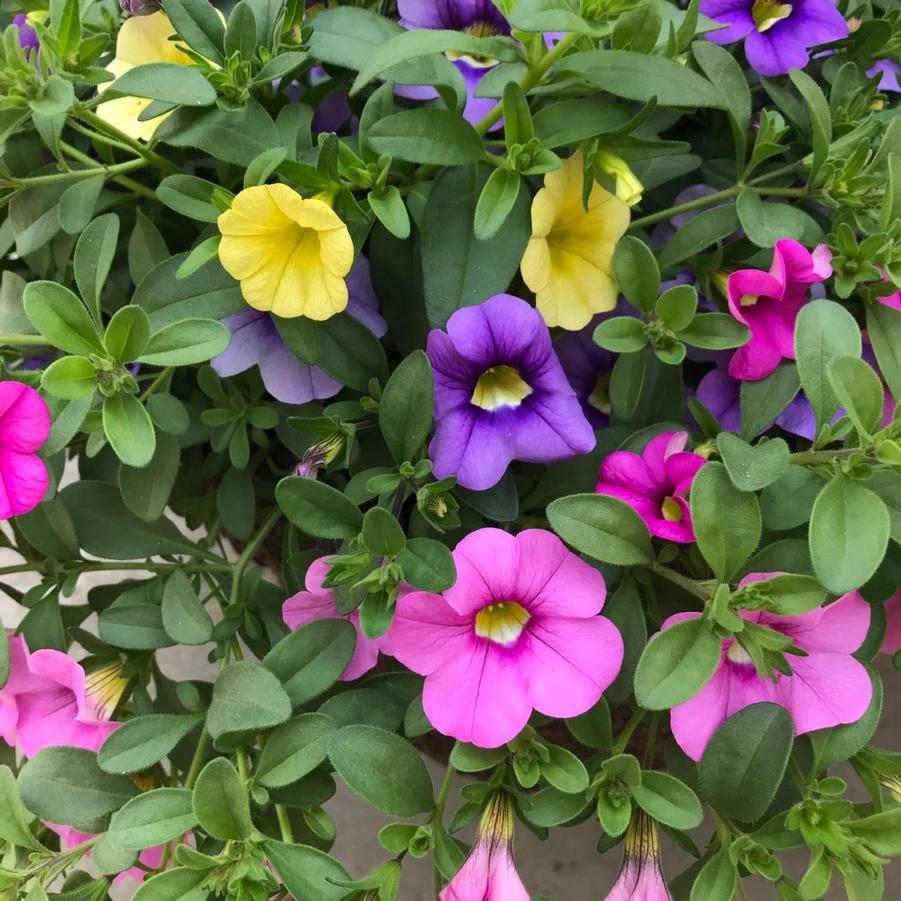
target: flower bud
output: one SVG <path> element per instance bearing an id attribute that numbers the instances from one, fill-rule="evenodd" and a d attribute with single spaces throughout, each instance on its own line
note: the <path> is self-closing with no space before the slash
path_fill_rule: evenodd
<path id="1" fill-rule="evenodd" d="M 631 207 L 637 204 L 641 201 L 644 189 L 643 185 L 625 161 L 619 157 L 602 150 L 597 153 L 595 160 L 596 164 L 615 182 L 615 192 L 617 197 Z"/>
<path id="2" fill-rule="evenodd" d="M 161 3 L 157 0 L 119 0 L 122 11 L 134 16 L 144 16 L 151 15 L 161 10 Z"/>

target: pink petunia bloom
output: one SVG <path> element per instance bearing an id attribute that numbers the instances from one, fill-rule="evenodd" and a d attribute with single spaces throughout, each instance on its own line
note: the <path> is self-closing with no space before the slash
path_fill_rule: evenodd
<path id="1" fill-rule="evenodd" d="M 736 351 L 729 364 L 729 374 L 741 380 L 759 380 L 772 373 L 783 359 L 794 359 L 794 333 L 797 316 L 808 299 L 807 292 L 811 285 L 823 281 L 832 274 L 831 253 L 825 245 L 820 245 L 812 253 L 796 240 L 783 239 L 776 242 L 770 273 L 752 269 L 740 270 L 730 275 L 727 290 L 729 306 L 732 315 L 751 330 L 752 336 L 749 342 Z"/>
<path id="2" fill-rule="evenodd" d="M 0 521 L 31 511 L 44 499 L 48 485 L 48 474 L 45 464 L 35 453 L 47 438 L 50 428 L 50 415 L 47 406 L 37 391 L 19 382 L 11 381 L 0 381 Z"/>
<path id="3" fill-rule="evenodd" d="M 458 581 L 442 595 L 414 591 L 398 600 L 396 616 L 389 634 L 393 655 L 412 670 L 426 676 L 422 704 L 429 721 L 441 733 L 486 748 L 498 747 L 518 736 L 534 709 L 551 717 L 573 717 L 592 707 L 617 675 L 623 659 L 623 641 L 614 624 L 597 615 L 604 605 L 606 590 L 603 575 L 568 550 L 556 536 L 545 530 L 529 529 L 514 536 L 495 528 L 482 528 L 463 538 L 453 552 Z"/>
<path id="4" fill-rule="evenodd" d="M 880 296 L 876 299 L 884 305 L 889 307 L 897 311 L 901 311 L 901 289 L 892 294 Z M 889 282 L 890 280 L 888 276 L 883 270 L 883 281 Z"/>
<path id="5" fill-rule="evenodd" d="M 26 757 L 31 757 L 44 747 L 71 746 L 97 751 L 106 739 L 120 724 L 109 720 L 129 681 L 122 677 L 120 665 L 109 666 L 87 674 L 79 663 L 59 651 L 46 649 L 32 652 L 28 658 L 29 682 L 14 695 L 17 711 L 17 744 Z"/>
<path id="6" fill-rule="evenodd" d="M 887 622 L 885 635 L 880 650 L 884 653 L 893 655 L 901 651 L 901 589 L 885 602 L 885 610 Z"/>
<path id="7" fill-rule="evenodd" d="M 672 901 L 672 897 L 668 889 L 661 869 L 660 850 L 655 821 L 642 811 L 637 810 L 630 821 L 625 840 L 625 852 L 621 869 L 617 879 L 604 901 Z"/>
<path id="8" fill-rule="evenodd" d="M 674 738 L 685 753 L 694 760 L 700 760 L 711 736 L 726 719 L 751 704 L 767 702 L 783 706 L 793 717 L 796 735 L 857 721 L 866 711 L 872 697 L 872 684 L 865 667 L 852 656 L 865 639 L 870 623 L 870 608 L 858 592 L 850 592 L 831 605 L 794 616 L 783 616 L 761 611 L 739 611 L 740 617 L 788 636 L 808 656 L 786 655 L 793 675 L 776 673 L 774 679 L 762 680 L 750 657 L 734 637 L 723 640 L 721 662 L 710 681 L 690 700 L 671 709 L 671 722 Z M 663 629 L 683 620 L 700 617 L 701 613 L 689 612 L 670 616 L 663 624 Z M 742 580 L 741 586 L 772 577 L 778 573 L 754 573 Z"/>
<path id="9" fill-rule="evenodd" d="M 16 742 L 16 729 L 19 717 L 17 695 L 26 691 L 39 691 L 44 686 L 42 681 L 31 675 L 28 666 L 28 650 L 24 637 L 14 634 L 11 629 L 6 631 L 9 649 L 10 667 L 8 679 L 0 692 L 0 737 L 8 746 L 14 746 Z"/>
<path id="10" fill-rule="evenodd" d="M 616 497 L 635 509 L 645 522 L 653 536 L 681 543 L 690 543 L 695 540 L 688 501 L 689 490 L 696 474 L 707 461 L 704 456 L 685 450 L 688 434 L 680 431 L 664 433 L 651 440 L 640 456 L 630 451 L 616 451 L 603 460 L 600 470 L 600 480 L 596 486 L 595 492 Z"/>
<path id="11" fill-rule="evenodd" d="M 282 612 L 284 622 L 293 630 L 312 622 L 324 619 L 343 619 L 349 621 L 356 630 L 357 638 L 353 657 L 340 678 L 345 681 L 357 679 L 376 665 L 380 649 L 387 654 L 387 636 L 375 639 L 369 638 L 361 630 L 359 610 L 355 610 L 346 616 L 337 609 L 333 588 L 323 588 L 322 584 L 329 572 L 329 562 L 333 557 L 320 557 L 312 563 L 307 571 L 305 579 L 306 590 L 297 593 L 285 601 Z"/>
<path id="12" fill-rule="evenodd" d="M 513 825 L 512 806 L 508 794 L 499 792 L 491 798 L 481 820 L 476 841 L 468 858 L 452 880 L 439 895 L 440 901 L 529 901 L 530 897 L 517 872 L 512 851 Z"/>

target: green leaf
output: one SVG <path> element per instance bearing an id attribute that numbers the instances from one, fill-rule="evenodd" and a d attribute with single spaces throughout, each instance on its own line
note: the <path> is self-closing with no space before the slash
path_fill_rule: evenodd
<path id="1" fill-rule="evenodd" d="M 201 645 L 211 640 L 213 632 L 213 623 L 209 614 L 199 599 L 186 574 L 181 570 L 177 570 L 167 579 L 163 593 L 161 608 L 163 625 L 168 635 L 179 644 L 188 645 Z"/>
<path id="2" fill-rule="evenodd" d="M 404 548 L 406 541 L 405 533 L 395 517 L 389 511 L 376 506 L 368 510 L 363 519 L 362 534 L 363 542 L 367 549 L 374 554 L 385 557 L 399 554 Z"/>
<path id="3" fill-rule="evenodd" d="M 714 312 L 697 314 L 688 325 L 677 331 L 676 337 L 687 344 L 704 349 L 718 350 L 735 348 L 744 345 L 750 338 L 750 330 L 728 314 Z"/>
<path id="4" fill-rule="evenodd" d="M 788 76 L 806 103 L 812 133 L 813 155 L 808 182 L 812 183 L 828 155 L 832 136 L 832 120 L 828 101 L 821 88 L 813 78 L 799 69 L 791 69 Z"/>
<path id="5" fill-rule="evenodd" d="M 294 783 L 311 772 L 328 757 L 328 741 L 335 729 L 335 724 L 329 717 L 319 713 L 307 713 L 299 716 L 281 725 L 269 736 L 255 771 L 255 779 L 267 787 L 276 788 Z"/>
<path id="6" fill-rule="evenodd" d="M 407 741 L 396 735 L 373 726 L 351 725 L 334 732 L 329 745 L 329 755 L 334 767 L 348 787 L 377 809 L 392 816 L 410 817 L 431 811 L 434 804 L 432 783 L 422 758 Z"/>
<path id="7" fill-rule="evenodd" d="M 160 714 L 137 717 L 127 721 L 108 737 L 98 752 L 98 764 L 103 771 L 114 774 L 136 773 L 148 768 L 164 758 L 204 719 L 204 715 L 182 715 Z"/>
<path id="8" fill-rule="evenodd" d="M 721 641 L 710 629 L 707 623 L 699 617 L 675 623 L 654 636 L 643 651 L 635 673 L 635 696 L 638 703 L 646 709 L 657 710 L 669 709 L 690 699 L 707 684 L 719 665 L 721 656 Z"/>
<path id="9" fill-rule="evenodd" d="M 901 312 L 877 302 L 868 305 L 866 322 L 868 335 L 873 347 L 884 380 L 895 398 L 901 397 Z"/>
<path id="10" fill-rule="evenodd" d="M 789 238 L 808 245 L 815 245 L 823 239 L 823 230 L 813 218 L 801 208 L 784 203 L 766 202 L 753 190 L 743 189 L 737 198 L 736 207 L 741 225 L 750 240 L 761 247 L 773 247 L 777 241 Z"/>
<path id="11" fill-rule="evenodd" d="M 648 565 L 653 559 L 650 536 L 643 520 L 633 509 L 618 499 L 598 494 L 581 494 L 557 499 L 547 507 L 547 518 L 555 532 L 576 550 L 602 562 L 619 566 Z"/>
<path id="12" fill-rule="evenodd" d="M 751 555 L 760 542 L 762 526 L 759 506 L 755 495 L 738 490 L 733 484 L 723 463 L 706 463 L 698 472 L 692 484 L 690 495 L 691 517 L 698 547 L 720 581 L 727 582 Z"/>
<path id="13" fill-rule="evenodd" d="M 588 773 L 581 761 L 571 752 L 562 747 L 554 745 L 546 745 L 548 760 L 540 760 L 539 765 L 542 776 L 555 788 L 562 792 L 572 794 L 582 794 L 587 790 L 589 782 Z"/>
<path id="14" fill-rule="evenodd" d="M 127 305 L 117 310 L 107 326 L 104 337 L 104 343 L 108 354 L 114 359 L 126 362 L 136 360 L 147 345 L 150 334 L 149 318 L 142 307 L 135 305 Z"/>
<path id="15" fill-rule="evenodd" d="M 174 643 L 163 629 L 157 589 L 159 582 L 144 582 L 127 589 L 109 606 L 99 614 L 99 636 L 101 640 L 116 647 L 132 650 L 150 650 L 170 646 Z"/>
<path id="16" fill-rule="evenodd" d="M 694 792 L 680 780 L 666 773 L 654 771 L 642 770 L 640 784 L 631 787 L 631 793 L 636 804 L 657 821 L 672 828 L 683 830 L 695 828 L 702 822 L 703 814 L 700 802 Z"/>
<path id="17" fill-rule="evenodd" d="M 399 554 L 397 562 L 403 569 L 405 582 L 420 590 L 440 593 L 453 585 L 456 579 L 455 565 L 449 548 L 440 542 L 429 538 L 418 537 L 408 539 L 404 548 Z"/>
<path id="18" fill-rule="evenodd" d="M 745 159 L 752 112 L 752 101 L 751 92 L 742 69 L 731 52 L 708 41 L 696 41 L 691 46 L 692 54 L 713 86 L 720 94 L 729 116 L 736 152 L 736 158 L 742 163 Z"/>
<path id="19" fill-rule="evenodd" d="M 445 166 L 463 166 L 480 162 L 485 152 L 481 138 L 472 126 L 458 114 L 449 110 L 421 108 L 392 114 L 373 124 L 368 133 L 368 142 L 376 153 L 386 154 L 395 159 L 421 164 Z"/>
<path id="20" fill-rule="evenodd" d="M 208 106 L 216 102 L 216 91 L 198 68 L 182 64 L 161 62 L 152 62 L 130 68 L 106 88 L 121 95 L 149 98 L 174 105 L 197 106 Z"/>
<path id="21" fill-rule="evenodd" d="M 156 437 L 154 426 L 143 404 L 135 396 L 121 393 L 103 399 L 103 430 L 112 448 L 121 461 L 128 466 L 140 469 L 149 465 L 155 451 Z"/>
<path id="22" fill-rule="evenodd" d="M 401 194 L 396 186 L 390 185 L 378 192 L 370 191 L 367 196 L 370 206 L 378 219 L 395 237 L 404 240 L 409 237 L 411 229 L 409 215 Z"/>
<path id="23" fill-rule="evenodd" d="M 298 901 L 342 901 L 347 895 L 348 891 L 345 885 L 351 878 L 339 862 L 322 851 L 302 844 L 287 844 L 268 839 L 264 845 L 267 857 L 291 894 Z"/>
<path id="24" fill-rule="evenodd" d="M 605 134 L 618 131 L 628 124 L 633 116 L 621 106 L 596 97 L 585 97 L 577 99 L 565 100 L 544 106 L 535 113 L 533 120 L 534 130 L 543 147 L 552 149 L 576 143 Z"/>
<path id="25" fill-rule="evenodd" d="M 368 392 L 370 380 L 375 379 L 382 383 L 388 378 L 388 368 L 386 355 L 382 344 L 365 325 L 349 314 L 344 313 L 330 318 L 319 326 L 320 351 L 317 361 L 317 365 L 342 384 L 362 393 Z"/>
<path id="26" fill-rule="evenodd" d="M 31 831 L 32 817 L 22 803 L 14 775 L 8 766 L 2 765 L 0 769 L 0 815 L 0 839 L 30 850 L 45 851 L 44 847 L 34 837 Z"/>
<path id="27" fill-rule="evenodd" d="M 135 226 L 129 239 L 128 248 L 128 260 L 129 272 L 133 281 L 136 285 L 140 283 L 150 270 L 170 256 L 165 240 L 157 228 L 139 208 L 135 215 Z"/>
<path id="28" fill-rule="evenodd" d="M 232 664 L 221 671 L 215 683 L 207 719 L 207 729 L 214 739 L 234 732 L 252 732 L 270 729 L 286 721 L 291 716 L 291 701 L 276 676 L 264 666 L 247 661 L 241 661 Z"/>
<path id="29" fill-rule="evenodd" d="M 730 859 L 728 848 L 723 848 L 708 859 L 696 877 L 691 890 L 690 901 L 729 901 L 733 898 L 737 877 L 737 871 Z"/>
<path id="30" fill-rule="evenodd" d="M 757 703 L 746 707 L 727 719 L 711 737 L 699 765 L 700 786 L 703 796 L 721 815 L 752 823 L 764 815 L 782 781 L 791 751 L 794 737 L 794 725 L 790 714 L 781 706 L 770 703 Z"/>
<path id="31" fill-rule="evenodd" d="M 249 60 L 253 58 L 257 44 L 257 31 L 256 22 L 253 10 L 249 3 L 241 1 L 233 7 L 228 18 L 224 40 L 225 55 L 229 57 L 235 54 L 242 60 Z"/>
<path id="32" fill-rule="evenodd" d="M 484 749 L 474 745 L 457 741 L 451 751 L 450 760 L 451 765 L 460 772 L 466 773 L 481 772 L 494 767 L 506 760 L 508 753 L 506 746 L 492 749 Z"/>
<path id="33" fill-rule="evenodd" d="M 151 335 L 147 344 L 138 361 L 143 363 L 161 366 L 183 366 L 202 363 L 225 351 L 231 341 L 231 332 L 226 326 L 217 321 L 204 319 L 186 319 L 167 326 Z"/>
<path id="34" fill-rule="evenodd" d="M 87 310 L 78 297 L 62 285 L 47 281 L 33 281 L 26 286 L 23 297 L 25 311 L 32 324 L 51 344 L 71 354 L 86 356 L 94 354 L 105 357 L 105 351 L 99 334 Z"/>
<path id="35" fill-rule="evenodd" d="M 139 469 L 125 465 L 120 466 L 118 477 L 119 488 L 124 501 L 129 510 L 145 522 L 152 523 L 161 517 L 165 509 L 178 474 L 180 461 L 180 450 L 177 439 L 172 435 L 161 432 L 156 435 L 156 446 L 152 459 L 145 468 Z M 147 400 L 154 400 L 154 396 Z"/>
<path id="36" fill-rule="evenodd" d="M 834 359 L 829 366 L 828 375 L 831 386 L 840 404 L 844 408 L 862 438 L 869 437 L 882 427 L 884 396 L 883 385 L 875 371 L 865 362 L 857 356 L 842 356 Z"/>
<path id="37" fill-rule="evenodd" d="M 302 316 L 290 319 L 272 315 L 271 318 L 283 340 L 294 354 L 305 363 L 312 365 L 316 363 L 320 355 L 320 336 L 318 324 L 314 321 Z"/>
<path id="38" fill-rule="evenodd" d="M 878 855 L 895 856 L 901 853 L 901 806 L 893 808 L 849 823 L 849 829 L 854 836 L 864 841 L 869 849 Z"/>
<path id="39" fill-rule="evenodd" d="M 187 43 L 192 48 L 202 56 L 216 63 L 221 63 L 224 59 L 222 51 L 224 43 L 225 26 L 213 5 L 206 0 L 165 0 L 165 11 L 176 31 Z"/>
<path id="40" fill-rule="evenodd" d="M 100 297 L 110 271 L 117 248 L 120 223 L 118 217 L 112 213 L 107 213 L 93 220 L 81 234 L 76 244 L 73 264 L 76 283 L 82 298 L 93 312 L 96 322 L 101 323 L 100 304 Z"/>
<path id="41" fill-rule="evenodd" d="M 131 901 L 204 901 L 208 896 L 206 889 L 201 889 L 201 885 L 208 877 L 208 871 L 184 867 L 175 867 L 152 876 L 144 881 L 137 889 Z"/>
<path id="42" fill-rule="evenodd" d="M 112 816 L 108 830 L 109 838 L 115 846 L 124 850 L 142 850 L 160 845 L 178 838 L 197 824 L 193 808 L 192 793 L 189 789 L 175 788 L 159 788 L 140 795 L 130 800 Z"/>
<path id="43" fill-rule="evenodd" d="M 727 237 L 739 228 L 739 220 L 734 204 L 723 204 L 703 211 L 683 225 L 658 256 L 658 265 L 664 269 L 682 262 Z"/>
<path id="44" fill-rule="evenodd" d="M 698 304 L 698 296 L 697 291 L 692 285 L 675 285 L 664 292 L 657 301 L 656 308 L 656 314 L 666 327 L 676 332 L 690 327 L 695 317 Z"/>
<path id="45" fill-rule="evenodd" d="M 97 201 L 105 183 L 105 176 L 101 175 L 81 179 L 70 185 L 61 196 L 59 203 L 59 220 L 61 228 L 68 234 L 77 235 L 85 229 L 93 216 Z"/>
<path id="46" fill-rule="evenodd" d="M 396 464 L 415 460 L 425 442 L 432 427 L 433 385 L 433 375 L 429 359 L 423 351 L 417 350 L 406 357 L 393 372 L 384 389 L 379 406 L 379 427 Z"/>
<path id="47" fill-rule="evenodd" d="M 530 823 L 547 828 L 564 824 L 579 816 L 586 807 L 586 803 L 584 795 L 564 793 L 553 787 L 547 787 L 529 796 L 531 806 L 522 814 Z"/>
<path id="48" fill-rule="evenodd" d="M 74 400 L 84 398 L 92 398 L 97 388 L 97 373 L 94 366 L 89 359 L 83 356 L 68 356 L 53 361 L 44 371 L 41 377 L 41 386 L 49 395 L 66 400 Z"/>
<path id="49" fill-rule="evenodd" d="M 363 517 L 356 505 L 337 489 L 323 482 L 303 477 L 288 477 L 280 481 L 276 487 L 276 498 L 281 509 L 292 524 L 305 533 L 316 537 L 337 539 L 350 538 L 358 535 L 363 525 Z"/>
<path id="50" fill-rule="evenodd" d="M 593 335 L 593 341 L 601 347 L 614 353 L 633 353 L 641 350 L 647 345 L 647 338 L 644 325 L 639 319 L 629 316 L 617 316 L 603 321 L 595 329 Z"/>
<path id="51" fill-rule="evenodd" d="M 815 573 L 825 587 L 832 593 L 840 595 L 858 588 L 870 579 L 883 559 L 888 543 L 890 528 L 889 514 L 884 502 L 860 482 L 850 480 L 841 474 L 837 474 L 819 495 L 813 507 L 809 536 L 811 556 Z"/>
<path id="52" fill-rule="evenodd" d="M 717 437 L 717 444 L 723 462 L 733 483 L 740 491 L 751 492 L 760 490 L 777 481 L 790 465 L 790 450 L 786 442 L 780 438 L 764 440 L 753 447 L 735 435 L 724 432 Z"/>
<path id="53" fill-rule="evenodd" d="M 741 434 L 745 440 L 750 440 L 768 428 L 797 395 L 800 388 L 800 381 L 796 366 L 784 361 L 766 378 L 755 381 L 742 381 L 740 391 L 740 402 L 742 429 Z"/>
<path id="54" fill-rule="evenodd" d="M 248 796 L 240 777 L 234 766 L 225 757 L 217 757 L 210 761 L 200 773 L 193 791 L 194 814 L 201 827 L 212 837 L 223 840 L 240 840 L 248 838 L 253 828 L 251 818 Z"/>
<path id="55" fill-rule="evenodd" d="M 522 179 L 519 173 L 507 168 L 496 168 L 489 177 L 482 190 L 475 210 L 474 233 L 476 238 L 483 241 L 494 237 L 506 221 L 516 204 L 522 185 Z"/>
<path id="56" fill-rule="evenodd" d="M 221 212 L 212 199 L 218 185 L 193 175 L 177 174 L 165 177 L 158 185 L 155 192 L 161 203 L 183 216 L 202 222 L 215 223 Z"/>
<path id="57" fill-rule="evenodd" d="M 654 307 L 660 289 L 660 273 L 654 253 L 646 243 L 637 238 L 627 235 L 617 243 L 614 259 L 614 274 L 621 291 L 630 303 L 645 312 L 650 312 Z"/>

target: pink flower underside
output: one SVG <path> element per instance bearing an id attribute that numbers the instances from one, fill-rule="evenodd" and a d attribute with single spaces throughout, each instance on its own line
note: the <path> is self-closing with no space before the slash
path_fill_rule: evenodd
<path id="1" fill-rule="evenodd" d="M 673 901 L 664 879 L 657 859 L 634 860 L 628 859 L 616 882 L 603 901 Z"/>
<path id="2" fill-rule="evenodd" d="M 530 897 L 517 872 L 509 845 L 504 842 L 494 846 L 486 839 L 480 839 L 475 845 L 471 854 L 456 875 L 440 894 L 441 901 L 529 901 Z"/>
<path id="3" fill-rule="evenodd" d="M 880 650 L 884 653 L 895 655 L 901 648 L 901 589 L 885 603 L 885 609 L 887 620 L 886 633 Z"/>

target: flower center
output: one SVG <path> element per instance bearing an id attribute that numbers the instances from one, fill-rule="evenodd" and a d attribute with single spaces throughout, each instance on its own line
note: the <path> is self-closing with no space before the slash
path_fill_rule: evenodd
<path id="1" fill-rule="evenodd" d="M 122 666 L 115 664 L 95 671 L 86 676 L 84 686 L 85 700 L 91 716 L 97 720 L 109 720 L 124 691 L 128 684 L 129 680 L 122 677 Z"/>
<path id="2" fill-rule="evenodd" d="M 476 634 L 502 645 L 508 646 L 514 643 L 519 637 L 523 629 L 530 619 L 530 615 L 524 607 L 517 602 L 494 602 L 485 607 L 476 615 L 475 626 Z"/>
<path id="3" fill-rule="evenodd" d="M 756 304 L 759 299 L 759 295 L 743 295 L 739 302 L 742 307 L 752 306 Z"/>
<path id="4" fill-rule="evenodd" d="M 683 518 L 683 512 L 681 507 L 674 497 L 668 495 L 664 500 L 661 506 L 661 513 L 664 520 L 674 522 L 680 522 Z"/>
<path id="5" fill-rule="evenodd" d="M 522 378 L 514 368 L 504 365 L 499 365 L 488 369 L 479 377 L 471 398 L 473 404 L 483 409 L 491 411 L 503 407 L 517 408 L 525 398 L 534 393 L 532 389 Z"/>
<path id="6" fill-rule="evenodd" d="M 780 21 L 790 17 L 793 11 L 793 6 L 788 3 L 780 3 L 775 0 L 755 0 L 752 7 L 752 16 L 758 31 L 764 33 Z"/>
<path id="7" fill-rule="evenodd" d="M 472 67 L 487 69 L 498 65 L 498 60 L 488 56 L 467 54 L 448 50 L 445 55 L 450 61 L 464 61 Z M 478 37 L 492 37 L 500 34 L 500 30 L 491 22 L 480 20 L 460 29 L 464 33 Z"/>
<path id="8" fill-rule="evenodd" d="M 588 403 L 600 412 L 607 414 L 611 413 L 611 406 L 609 394 L 609 389 L 610 373 L 602 373 L 597 379 L 591 393 L 588 398 Z"/>
<path id="9" fill-rule="evenodd" d="M 727 651 L 727 656 L 730 661 L 740 664 L 749 664 L 753 662 L 751 657 L 740 643 L 736 639 Z"/>

